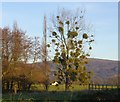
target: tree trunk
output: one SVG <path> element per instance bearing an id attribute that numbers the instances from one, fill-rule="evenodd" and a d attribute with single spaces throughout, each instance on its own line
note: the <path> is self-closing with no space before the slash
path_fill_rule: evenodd
<path id="1" fill-rule="evenodd" d="M 68 91 L 69 89 L 69 81 L 68 83 L 69 79 L 68 81 L 68 76 L 66 76 L 65 87 L 65 91 Z"/>
<path id="2" fill-rule="evenodd" d="M 13 82 L 12 80 L 10 86 L 11 84 L 10 89 L 12 92 L 13 86 Z"/>
<path id="3" fill-rule="evenodd" d="M 7 85 L 6 90 L 9 90 L 9 84 L 10 86 L 9 81 L 7 81 Z"/>
<path id="4" fill-rule="evenodd" d="M 30 88 L 32 84 L 30 84 L 32 83 L 28 84 L 28 91 L 30 91 Z"/>
<path id="5" fill-rule="evenodd" d="M 45 90 L 48 91 L 49 83 L 49 81 L 47 79 L 44 84 L 45 86 Z"/>
<path id="6" fill-rule="evenodd" d="M 21 83 L 22 87 L 22 91 L 23 91 L 27 90 L 25 88 L 25 81 L 24 81 Z"/>
<path id="7" fill-rule="evenodd" d="M 45 84 L 45 88 L 47 92 L 48 90 L 48 84 Z"/>
<path id="8" fill-rule="evenodd" d="M 20 82 L 19 81 L 17 82 L 18 86 L 18 90 L 20 91 Z"/>

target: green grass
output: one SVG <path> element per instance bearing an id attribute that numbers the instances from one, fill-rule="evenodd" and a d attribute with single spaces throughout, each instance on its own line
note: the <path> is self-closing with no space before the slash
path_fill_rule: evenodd
<path id="1" fill-rule="evenodd" d="M 35 84 L 36 85 L 32 85 L 31 88 L 31 92 L 24 92 L 15 94 L 9 93 L 9 94 L 7 93 L 3 94 L 3 102 L 7 102 L 4 100 L 12 100 L 12 101 L 13 102 L 13 100 L 28 100 L 30 101 L 30 99 L 37 100 L 75 100 L 76 98 L 75 94 L 72 92 L 78 91 L 85 90 L 89 87 L 86 85 L 87 86 L 75 85 L 75 84 L 70 87 L 69 92 L 65 92 L 64 89 L 65 91 L 64 87 L 65 87 L 64 85 L 54 86 L 50 85 L 49 88 L 48 92 L 45 92 L 44 86 L 43 85 Z"/>
<path id="2" fill-rule="evenodd" d="M 88 90 L 88 85 L 80 85 L 75 84 L 71 85 L 71 87 L 69 89 L 69 91 L 75 91 Z M 57 86 L 50 85 L 48 91 L 64 91 L 65 89 L 65 85 L 61 85 Z M 41 84 L 36 84 L 31 86 L 31 90 L 42 91 L 46 90 L 45 89 L 43 85 Z M 108 86 L 107 85 L 107 89 L 111 89 L 111 88 L 115 89 L 118 87 L 116 86 Z M 103 89 L 103 87 L 101 84 L 100 86 L 96 86 L 96 89 Z M 104 86 L 104 88 L 105 90 L 106 86 Z M 92 87 L 95 89 L 95 86 Z"/>
<path id="3" fill-rule="evenodd" d="M 78 85 L 74 84 L 73 86 L 72 84 L 69 90 L 72 91 L 77 91 L 84 90 L 88 89 L 88 85 L 83 85 L 85 86 L 81 85 Z M 64 91 L 65 90 L 65 86 L 63 85 L 56 86 L 50 85 L 48 91 Z M 31 86 L 31 90 L 42 91 L 44 91 L 45 90 L 43 85 L 40 85 L 36 84 Z"/>
<path id="4" fill-rule="evenodd" d="M 64 89 L 64 85 L 54 86 L 49 86 L 49 88 L 48 92 L 46 91 L 44 91 L 44 86 L 40 85 L 33 85 L 30 92 L 20 92 L 16 94 L 10 93 L 4 93 L 2 96 L 2 100 L 3 98 L 2 102 L 43 102 L 41 101 L 46 102 L 53 102 L 57 101 L 58 102 L 58 101 L 63 102 L 61 101 L 66 102 L 70 102 L 70 100 L 95 100 L 96 102 L 100 100 L 117 100 L 118 98 L 117 99 L 118 94 L 118 90 L 116 88 L 111 90 L 92 91 L 83 91 L 88 89 L 88 86 L 72 85 L 74 87 L 70 87 L 70 91 L 65 92 Z M 87 101 L 90 102 L 94 102 L 92 101 Z"/>

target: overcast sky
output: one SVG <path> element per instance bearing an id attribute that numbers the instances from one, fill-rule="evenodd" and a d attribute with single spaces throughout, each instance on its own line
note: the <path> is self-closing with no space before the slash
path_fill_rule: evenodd
<path id="1" fill-rule="evenodd" d="M 7 2 L 5 3 L 6 2 L 2 3 L 2 16 L 0 15 L 0 20 L 1 18 L 2 17 L 2 24 L 1 22 L 0 26 L 5 27 L 3 26 L 8 26 L 12 27 L 14 21 L 17 21 L 18 25 L 22 30 L 27 31 L 27 34 L 31 36 L 37 36 L 41 37 L 43 30 L 43 18 L 45 13 L 48 17 L 49 19 L 49 15 L 54 12 L 54 13 L 57 12 L 57 9 L 60 8 L 72 9 L 73 10 L 77 8 L 85 8 L 86 10 L 86 19 L 87 23 L 89 23 L 93 25 L 94 32 L 95 36 L 95 41 L 93 45 L 93 50 L 91 56 L 93 58 L 99 58 L 113 60 L 117 60 L 118 58 L 118 3 L 116 2 L 103 2 L 99 3 L 95 2 L 69 3 L 63 3 L 45 2 L 47 3 L 37 2 L 38 3 L 32 2 L 34 3 L 27 2 L 15 3 L 13 2 L 9 3 Z"/>

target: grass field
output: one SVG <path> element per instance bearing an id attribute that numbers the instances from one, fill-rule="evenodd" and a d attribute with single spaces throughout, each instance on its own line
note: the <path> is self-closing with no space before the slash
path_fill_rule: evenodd
<path id="1" fill-rule="evenodd" d="M 83 85 L 85 86 L 81 85 L 78 85 L 74 84 L 73 86 L 72 84 L 69 90 L 70 91 L 76 91 L 87 90 L 88 89 L 88 85 Z M 64 85 L 60 85 L 56 86 L 50 85 L 48 91 L 64 91 L 65 90 L 65 86 Z M 31 90 L 42 91 L 44 91 L 45 90 L 43 85 L 42 84 L 40 85 L 34 84 L 36 85 L 32 85 L 31 88 Z"/>
<path id="2" fill-rule="evenodd" d="M 86 102 L 95 102 L 93 101 L 98 102 L 104 101 L 107 102 L 105 101 L 110 102 L 119 102 L 118 99 L 119 99 L 118 95 L 118 91 L 116 90 L 108 90 L 106 91 L 91 91 L 93 92 L 89 91 L 91 92 L 87 91 L 89 92 L 75 91 L 67 91 L 69 92 L 61 91 L 52 91 L 44 92 L 46 91 L 40 92 L 28 92 L 13 94 L 3 94 L 3 101 L 1 102 L 59 102 L 57 101 L 62 102 L 69 102 L 74 100 Z"/>
<path id="3" fill-rule="evenodd" d="M 110 102 L 110 100 L 117 102 L 118 98 L 118 89 L 107 90 L 95 91 L 91 91 L 87 90 L 88 88 L 88 86 L 73 85 L 75 87 L 70 87 L 70 91 L 65 92 L 64 89 L 64 85 L 55 86 L 51 86 L 49 87 L 49 91 L 44 91 L 44 86 L 40 85 L 34 85 L 31 87 L 31 91 L 27 92 L 18 92 L 17 94 L 9 93 L 4 93 L 2 96 L 2 102 L 59 102 L 57 101 L 62 102 L 69 102 L 75 100 L 79 100 L 83 101 L 84 100 L 86 102 L 93 102 L 94 99 L 96 102 L 100 102 L 100 100 L 109 100 L 109 102 Z"/>

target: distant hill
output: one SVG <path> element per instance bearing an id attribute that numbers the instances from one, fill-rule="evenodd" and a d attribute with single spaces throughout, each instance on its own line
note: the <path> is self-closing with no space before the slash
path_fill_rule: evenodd
<path id="1" fill-rule="evenodd" d="M 99 59 L 89 59 L 87 66 L 86 64 L 87 70 L 92 70 L 93 74 L 94 72 L 93 79 L 93 80 L 98 78 L 105 81 L 106 80 L 109 78 L 113 77 L 118 75 L 118 61 L 109 60 Z"/>
<path id="2" fill-rule="evenodd" d="M 88 71 L 92 70 L 91 71 L 93 72 L 93 76 L 92 80 L 94 81 L 95 80 L 99 80 L 97 79 L 104 81 L 109 79 L 107 78 L 110 78 L 118 75 L 118 61 L 109 60 L 99 59 L 90 58 L 88 61 L 88 64 L 86 64 L 87 70 Z M 53 64 L 54 63 L 50 62 L 49 61 L 52 72 L 54 70 L 53 65 Z M 42 63 L 37 64 L 40 66 L 41 64 Z"/>

